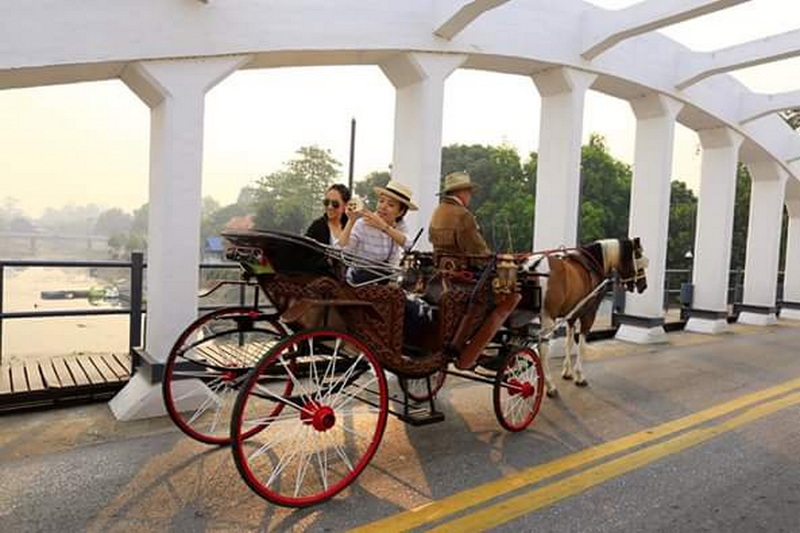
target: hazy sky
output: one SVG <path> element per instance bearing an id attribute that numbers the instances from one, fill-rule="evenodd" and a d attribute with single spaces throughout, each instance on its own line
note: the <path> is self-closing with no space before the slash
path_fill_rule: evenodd
<path id="1" fill-rule="evenodd" d="M 203 191 L 225 204 L 235 201 L 240 188 L 277 169 L 302 145 L 313 144 L 330 149 L 342 165 L 343 181 L 347 171 L 350 117 L 358 120 L 355 174 L 357 179 L 374 170 L 387 170 L 392 154 L 394 89 L 377 67 L 291 68 L 238 72 L 211 91 L 207 97 Z M 14 197 L 27 213 L 38 217 L 46 207 L 92 203 L 131 210 L 147 202 L 149 111 L 121 81 L 0 91 L 0 200 Z M 512 144 L 524 157 L 538 145 L 540 99 L 531 80 L 527 77 L 459 70 L 451 76 L 446 85 L 443 134 L 443 143 Z M 793 0 L 756 0 L 667 29 L 663 33 L 695 50 L 710 50 L 800 27 L 800 2 Z M 595 131 L 606 137 L 612 154 L 628 162 L 632 161 L 635 121 L 627 103 L 590 91 L 586 103 L 584 137 Z M 800 89 L 800 60 L 795 59 L 739 71 L 735 75 L 755 91 L 772 92 Z M 679 125 L 676 136 L 674 177 L 696 186 L 700 162 L 695 134 Z M 636 2 L 630 0 L 595 0 L 596 4 L 616 9 Z"/>

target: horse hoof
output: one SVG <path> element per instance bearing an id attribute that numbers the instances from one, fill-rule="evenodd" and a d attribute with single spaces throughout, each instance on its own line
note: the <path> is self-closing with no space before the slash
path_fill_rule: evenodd
<path id="1" fill-rule="evenodd" d="M 584 379 L 577 381 L 575 383 L 576 386 L 581 387 L 587 387 L 588 385 L 588 381 Z"/>
<path id="2" fill-rule="evenodd" d="M 559 394 L 557 389 L 553 389 L 551 390 L 547 390 L 547 392 L 546 393 L 548 398 L 556 398 L 560 395 Z"/>
<path id="3" fill-rule="evenodd" d="M 563 376 L 562 374 L 562 379 L 569 381 L 573 379 L 573 376 L 570 374 L 564 374 Z"/>

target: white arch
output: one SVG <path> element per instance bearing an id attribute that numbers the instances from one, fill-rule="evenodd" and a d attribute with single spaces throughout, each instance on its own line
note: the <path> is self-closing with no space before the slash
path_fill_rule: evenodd
<path id="1" fill-rule="evenodd" d="M 463 30 L 483 13 L 507 3 L 510 0 L 474 0 L 464 1 L 462 0 L 457 10 L 451 12 L 441 24 L 437 24 L 434 34 L 445 39 L 450 40 Z"/>
<path id="2" fill-rule="evenodd" d="M 726 74 L 710 77 L 683 90 L 675 88 L 675 80 L 689 78 L 678 74 L 679 57 L 709 57 L 692 53 L 681 45 L 653 31 L 619 43 L 589 62 L 580 54 L 584 52 L 582 19 L 605 11 L 579 0 L 563 0 L 557 4 L 534 2 L 506 2 L 501 9 L 489 9 L 493 2 L 457 2 L 484 16 L 473 19 L 448 41 L 432 33 L 438 22 L 433 6 L 453 6 L 451 1 L 336 0 L 304 0 L 270 3 L 268 10 L 259 3 L 193 3 L 158 0 L 86 0 L 79 11 L 55 1 L 5 0 L 0 30 L 7 45 L 0 45 L 0 88 L 19 87 L 119 78 L 128 63 L 159 59 L 212 57 L 247 54 L 254 58 L 244 69 L 294 65 L 381 64 L 398 52 L 456 53 L 468 56 L 463 67 L 526 75 L 560 64 L 599 75 L 592 88 L 629 101 L 651 91 L 664 94 L 686 104 L 677 121 L 694 130 L 728 126 L 745 136 L 742 155 L 752 159 L 773 159 L 795 177 L 785 160 L 800 153 L 800 138 L 777 117 L 767 116 L 742 124 L 738 95 L 752 94 L 744 85 Z M 790 32 L 779 39 L 763 40 L 755 49 L 732 47 L 726 65 L 767 61 L 793 54 L 800 47 L 798 32 Z M 724 2 L 690 1 L 666 12 L 662 2 L 651 0 L 641 4 L 640 20 L 673 21 L 729 5 Z"/>
<path id="3" fill-rule="evenodd" d="M 743 97 L 741 114 L 740 115 L 740 122 L 745 122 L 759 118 L 772 113 L 783 111 L 796 107 L 800 107 L 800 90 L 771 94 L 750 94 Z"/>
<path id="4" fill-rule="evenodd" d="M 786 59 L 800 55 L 800 29 L 785 33 L 755 40 L 710 52 L 685 54 L 681 62 L 682 66 L 679 71 L 679 81 L 675 84 L 678 89 L 684 89 L 708 77 L 718 74 Z"/>
<path id="5" fill-rule="evenodd" d="M 746 2 L 751 0 L 687 0 L 671 2 L 660 0 L 646 0 L 620 10 L 596 12 L 584 17 L 584 49 L 581 55 L 588 60 L 593 59 L 621 41 L 681 22 Z"/>

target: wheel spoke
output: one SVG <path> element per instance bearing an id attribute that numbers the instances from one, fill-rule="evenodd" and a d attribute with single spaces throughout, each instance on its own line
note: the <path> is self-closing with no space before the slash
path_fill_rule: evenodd
<path id="1" fill-rule="evenodd" d="M 337 401 L 329 403 L 334 410 L 337 410 L 349 404 L 352 400 L 357 398 L 359 394 L 365 390 L 370 386 L 377 382 L 377 377 L 373 377 L 371 380 L 361 385 L 359 385 L 355 392 L 344 394 L 345 398 L 338 402 L 339 395 L 337 395 Z"/>
<path id="2" fill-rule="evenodd" d="M 251 438 L 233 437 L 234 459 L 246 482 L 261 496 L 275 503 L 288 506 L 306 506 L 326 500 L 347 487 L 364 469 L 374 454 L 386 424 L 388 396 L 386 381 L 377 358 L 366 346 L 346 334 L 330 330 L 319 330 L 299 333 L 274 348 L 269 357 L 259 364 L 257 373 L 246 378 L 233 416 L 235 431 L 243 433 L 252 425 Z M 270 412 L 272 403 L 290 407 L 289 414 Z M 375 396 L 375 406 L 354 401 L 367 394 Z M 280 376 L 277 383 L 260 383 L 262 375 Z M 287 384 L 286 392 L 281 387 L 281 381 Z"/>
<path id="3" fill-rule="evenodd" d="M 278 402 L 291 407 L 299 411 L 303 411 L 303 407 L 282 396 L 277 394 L 259 384 L 254 387 L 254 390 L 260 393 L 268 396 L 274 399 Z"/>
<path id="4" fill-rule="evenodd" d="M 338 380 L 329 388 L 328 393 L 325 398 L 326 403 L 335 405 L 338 401 L 338 399 L 350 378 L 354 373 L 364 355 L 363 351 L 351 365 L 342 377 Z M 335 396 L 331 399 L 331 394 L 335 392 Z"/>
<path id="5" fill-rule="evenodd" d="M 312 396 L 294 374 L 291 368 L 291 365 L 287 363 L 283 357 L 283 354 L 281 354 L 278 359 L 289 377 L 294 386 L 300 388 L 300 395 L 304 398 L 306 402 L 310 401 Z"/>
<path id="6" fill-rule="evenodd" d="M 307 453 L 304 459 L 301 459 L 301 463 L 298 467 L 298 472 L 296 476 L 295 485 L 294 496 L 297 497 L 299 493 L 303 483 L 307 469 L 313 458 L 313 453 Z M 307 437 L 301 445 L 301 449 L 307 449 L 307 444 L 312 434 L 306 431 Z"/>

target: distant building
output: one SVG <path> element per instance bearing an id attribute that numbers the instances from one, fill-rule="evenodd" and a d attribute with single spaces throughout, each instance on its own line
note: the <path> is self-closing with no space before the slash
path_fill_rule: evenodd
<path id="1" fill-rule="evenodd" d="M 225 240 L 221 237 L 210 237 L 206 239 L 203 251 L 203 262 L 222 262 L 225 246 Z"/>
<path id="2" fill-rule="evenodd" d="M 234 216 L 226 223 L 225 228 L 227 230 L 247 230 L 252 229 L 256 226 L 254 221 L 255 217 L 254 215 L 245 215 L 243 216 Z"/>

